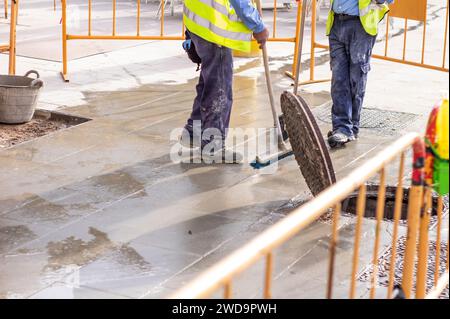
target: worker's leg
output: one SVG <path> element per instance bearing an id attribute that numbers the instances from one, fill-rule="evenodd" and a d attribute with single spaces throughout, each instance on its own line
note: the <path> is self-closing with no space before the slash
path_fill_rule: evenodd
<path id="1" fill-rule="evenodd" d="M 336 19 L 333 25 L 329 38 L 332 75 L 331 90 L 331 95 L 333 104 L 332 109 L 332 118 L 333 132 L 340 132 L 348 137 L 352 135 L 352 103 L 349 68 L 350 59 L 345 35 L 350 31 L 346 29 L 345 21 L 341 21 Z"/>
<path id="2" fill-rule="evenodd" d="M 192 138 L 194 131 L 194 120 L 196 123 L 200 123 L 201 119 L 201 100 L 203 95 L 204 85 L 204 81 L 202 73 L 200 73 L 199 81 L 196 87 L 196 90 L 197 94 L 195 99 L 194 100 L 192 112 L 190 117 L 188 120 L 186 126 L 185 124 L 185 128 L 190 134 Z M 195 133 L 197 134 L 197 129 L 196 127 Z M 201 129 L 199 133 L 200 135 L 201 133 Z"/>
<path id="3" fill-rule="evenodd" d="M 350 78 L 352 97 L 352 130 L 354 135 L 357 136 L 359 132 L 360 120 L 362 107 L 365 94 L 368 73 L 370 70 L 370 60 L 372 53 L 373 47 L 375 43 L 376 37 L 368 34 L 358 20 L 354 20 L 354 31 L 352 37 L 353 37 L 350 46 Z"/>
<path id="4" fill-rule="evenodd" d="M 202 61 L 201 74 L 203 78 L 203 90 L 200 102 L 200 109 L 202 124 L 202 132 L 208 131 L 216 133 L 218 141 L 223 147 L 223 142 L 226 137 L 226 131 L 229 125 L 232 103 L 232 86 L 233 66 L 232 53 L 231 49 L 219 46 L 213 43 L 207 41 L 193 34 L 191 34 L 194 43 L 198 54 Z M 213 139 L 207 134 L 203 134 L 202 139 L 202 144 L 206 145 Z"/>

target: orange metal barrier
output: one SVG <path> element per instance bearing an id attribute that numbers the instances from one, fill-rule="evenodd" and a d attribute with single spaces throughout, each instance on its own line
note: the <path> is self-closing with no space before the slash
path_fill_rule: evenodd
<path id="1" fill-rule="evenodd" d="M 111 34 L 93 34 L 92 29 L 93 18 L 92 17 L 92 0 L 88 0 L 87 34 L 72 34 L 67 31 L 67 0 L 62 0 L 62 55 L 63 69 L 61 73 L 64 81 L 68 82 L 68 70 L 67 41 L 72 40 L 184 40 L 185 25 L 181 22 L 179 35 L 166 35 L 165 30 L 165 1 L 161 0 L 160 9 L 161 10 L 160 21 L 159 34 L 151 35 L 144 35 L 141 31 L 141 2 L 137 0 L 136 9 L 136 26 L 134 35 L 121 35 L 117 34 L 117 0 L 112 0 L 111 19 Z M 272 36 L 269 41 L 293 43 L 294 47 L 294 61 L 297 61 L 298 43 L 297 36 L 300 26 L 300 21 L 302 0 L 297 0 L 296 34 L 291 37 L 278 37 L 279 30 L 277 28 L 277 18 L 279 14 L 277 7 L 277 0 L 273 0 L 274 4 L 272 27 Z M 295 64 L 293 67 L 295 71 Z"/>
<path id="2" fill-rule="evenodd" d="M 398 140 L 346 177 L 324 191 L 315 198 L 295 210 L 242 247 L 209 269 L 170 297 L 176 299 L 209 297 L 220 288 L 224 288 L 224 298 L 232 298 L 232 281 L 240 274 L 261 259 L 265 259 L 265 269 L 263 298 L 272 298 L 273 251 L 301 232 L 308 226 L 332 208 L 333 212 L 332 233 L 329 246 L 329 258 L 328 275 L 324 274 L 328 280 L 327 287 L 324 287 L 326 298 L 332 298 L 336 251 L 339 232 L 339 221 L 341 214 L 341 202 L 358 189 L 356 209 L 357 210 L 353 259 L 349 290 L 349 298 L 355 298 L 357 292 L 356 285 L 358 278 L 361 236 L 363 219 L 366 209 L 366 182 L 378 174 L 380 181 L 376 213 L 375 237 L 373 247 L 372 271 L 370 289 L 370 298 L 376 298 L 378 261 L 380 246 L 381 224 L 384 213 L 386 188 L 386 166 L 399 158 L 398 183 L 395 201 L 392 243 L 391 265 L 395 265 L 397 251 L 396 251 L 403 198 L 403 183 L 407 151 L 412 148 L 414 153 L 412 183 L 409 193 L 407 237 L 403 267 L 402 287 L 407 298 L 413 297 L 413 287 L 415 282 L 416 298 L 424 298 L 427 271 L 428 227 L 431 204 L 431 190 L 424 186 L 424 166 L 425 146 L 421 135 L 414 133 L 409 133 Z M 439 277 L 439 268 L 436 269 L 435 285 L 427 297 L 432 298 L 440 295 L 442 291 L 448 284 L 448 251 L 447 253 L 447 271 Z M 392 298 L 395 266 L 389 269 L 389 284 L 387 298 Z M 442 197 L 438 205 L 438 232 L 441 232 L 442 214 Z M 414 271 L 418 249 L 418 272 L 414 277 Z"/>
<path id="3" fill-rule="evenodd" d="M 445 27 L 442 45 L 442 59 L 433 64 L 425 62 L 425 51 L 427 43 L 427 18 L 429 17 L 428 6 L 428 0 L 396 0 L 390 7 L 390 12 L 385 16 L 386 22 L 384 54 L 373 54 L 373 57 L 378 59 L 414 66 L 440 71 L 449 72 L 447 57 L 447 43 L 448 31 L 449 9 L 449 4 L 447 0 L 446 10 Z M 312 1 L 311 34 L 311 45 L 310 68 L 309 80 L 303 82 L 300 84 L 308 84 L 329 81 L 329 79 L 315 79 L 315 54 L 316 49 L 324 49 L 329 50 L 329 45 L 318 43 L 316 38 L 317 30 L 317 26 L 316 22 L 317 16 L 317 5 L 316 1 Z M 407 58 L 408 21 L 411 20 L 419 21 L 422 25 L 423 32 L 420 46 L 421 54 L 420 59 L 416 61 Z M 390 37 L 390 18 L 399 18 L 404 20 L 403 45 L 401 54 L 401 58 L 392 56 L 389 51 Z M 380 27 L 379 34 L 384 34 Z"/>
<path id="4" fill-rule="evenodd" d="M 19 0 L 12 0 L 11 5 L 10 28 L 10 35 L 9 44 L 0 44 L 0 53 L 5 52 L 9 52 L 9 65 L 8 70 L 10 75 L 14 75 L 16 71 L 16 30 L 18 14 Z M 7 8 L 7 1 L 5 1 L 5 5 Z"/>

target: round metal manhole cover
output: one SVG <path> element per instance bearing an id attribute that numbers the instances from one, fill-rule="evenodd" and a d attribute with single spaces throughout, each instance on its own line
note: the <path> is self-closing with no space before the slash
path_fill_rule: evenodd
<path id="1" fill-rule="evenodd" d="M 331 159 L 325 142 L 313 115 L 305 101 L 300 97 L 286 91 L 281 96 L 281 107 L 284 115 L 286 128 L 295 157 L 304 178 L 309 188 L 314 196 L 318 195 L 322 191 L 336 182 L 336 179 Z"/>

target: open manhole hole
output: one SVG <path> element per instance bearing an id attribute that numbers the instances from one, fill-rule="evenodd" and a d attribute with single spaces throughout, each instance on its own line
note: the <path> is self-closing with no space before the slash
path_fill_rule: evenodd
<path id="1" fill-rule="evenodd" d="M 367 185 L 366 198 L 366 205 L 364 217 L 375 219 L 376 215 L 378 197 L 379 185 Z M 384 220 L 394 220 L 395 204 L 397 187 L 393 186 L 386 186 L 386 197 L 384 209 Z M 357 207 L 358 193 L 355 192 L 342 202 L 342 211 L 348 214 L 357 215 Z M 401 215 L 400 219 L 404 221 L 407 219 L 408 206 L 409 200 L 409 188 L 404 188 L 403 193 Z M 432 200 L 432 216 L 437 216 L 437 211 L 438 195 L 433 193 Z M 444 212 L 448 211 L 448 198 L 444 198 Z"/>
<path id="2" fill-rule="evenodd" d="M 376 212 L 378 196 L 379 185 L 375 184 L 368 184 L 366 187 L 366 205 L 364 217 L 370 219 L 376 219 Z M 394 221 L 395 202 L 397 187 L 393 186 L 386 186 L 386 197 L 384 209 L 384 215 L 383 219 L 386 221 Z M 348 216 L 357 216 L 357 206 L 358 192 L 354 192 L 345 199 L 342 203 L 342 214 Z M 278 209 L 277 213 L 286 215 L 308 202 L 309 200 L 305 199 L 303 196 L 293 198 Z M 406 224 L 409 199 L 409 188 L 403 188 L 402 207 L 400 221 L 401 224 Z M 432 209 L 433 207 L 430 225 L 435 225 L 437 221 L 437 209 L 438 195 L 433 192 Z M 331 209 L 319 218 L 320 222 L 328 223 L 332 222 L 333 213 Z M 443 199 L 443 216 L 449 212 L 449 199 L 447 195 Z"/>
<path id="3" fill-rule="evenodd" d="M 40 137 L 44 136 L 53 132 L 64 129 L 90 121 L 90 119 L 66 114 L 58 112 L 42 110 L 36 110 L 32 120 L 29 122 L 22 124 L 4 124 L 0 123 L 0 150 L 6 148 Z"/>

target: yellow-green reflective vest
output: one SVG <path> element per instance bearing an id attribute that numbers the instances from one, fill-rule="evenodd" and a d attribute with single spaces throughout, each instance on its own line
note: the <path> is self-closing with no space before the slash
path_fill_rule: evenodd
<path id="1" fill-rule="evenodd" d="M 238 18 L 235 11 L 231 6 L 228 0 L 184 0 L 184 23 L 189 31 L 210 42 L 239 51 L 250 52 L 251 50 L 252 31 Z"/>
<path id="2" fill-rule="evenodd" d="M 389 11 L 389 8 L 387 4 L 378 4 L 374 1 L 370 0 L 359 0 L 359 10 L 360 20 L 364 28 L 367 33 L 373 36 L 377 35 L 378 31 L 378 25 L 379 23 Z M 326 34 L 329 35 L 334 22 L 334 13 L 332 9 L 333 4 L 333 0 L 331 0 L 331 8 L 328 17 L 326 29 Z"/>

